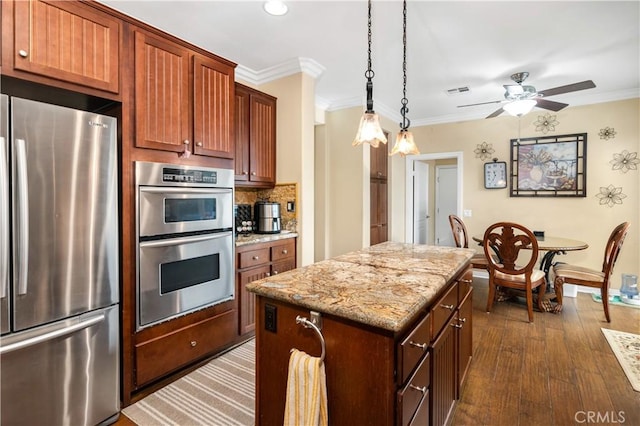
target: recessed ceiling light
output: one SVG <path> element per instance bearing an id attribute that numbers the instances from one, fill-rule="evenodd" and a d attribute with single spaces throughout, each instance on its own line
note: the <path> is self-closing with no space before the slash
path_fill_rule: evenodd
<path id="1" fill-rule="evenodd" d="M 270 0 L 265 2 L 263 6 L 265 11 L 270 14 L 275 16 L 279 16 L 283 15 L 287 13 L 288 9 L 287 5 L 283 1 L 277 0 Z"/>

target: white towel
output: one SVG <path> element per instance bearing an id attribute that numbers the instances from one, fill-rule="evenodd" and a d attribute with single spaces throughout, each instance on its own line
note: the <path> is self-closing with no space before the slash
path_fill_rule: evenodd
<path id="1" fill-rule="evenodd" d="M 288 369 L 287 391 L 285 409 L 284 426 L 328 426 L 327 393 L 325 367 L 323 361 L 318 357 L 314 357 L 296 349 L 292 349 Z"/>

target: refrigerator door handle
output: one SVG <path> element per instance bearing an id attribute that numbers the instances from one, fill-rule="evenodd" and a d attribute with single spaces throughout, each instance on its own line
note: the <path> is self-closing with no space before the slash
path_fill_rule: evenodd
<path id="1" fill-rule="evenodd" d="M 92 326 L 105 320 L 105 314 L 103 312 L 98 315 L 85 319 L 79 320 L 79 322 L 64 328 L 41 334 L 21 341 L 6 345 L 0 345 L 0 355 L 12 352 L 36 345 L 52 339 L 67 335 Z"/>
<path id="2" fill-rule="evenodd" d="M 9 180 L 8 176 L 7 149 L 5 137 L 0 136 L 0 284 L 0 298 L 5 298 L 7 295 L 7 289 L 9 281 L 8 276 L 9 250 L 9 224 L 8 219 L 9 215 L 8 184 Z"/>
<path id="3" fill-rule="evenodd" d="M 15 139 L 15 148 L 17 192 L 16 196 L 17 200 L 16 207 L 17 216 L 15 221 L 16 233 L 16 241 L 18 248 L 16 255 L 17 261 L 16 269 L 18 294 L 23 295 L 27 293 L 28 271 L 28 248 L 29 240 L 28 217 L 28 187 L 27 174 L 26 151 L 26 144 L 24 139 Z"/>

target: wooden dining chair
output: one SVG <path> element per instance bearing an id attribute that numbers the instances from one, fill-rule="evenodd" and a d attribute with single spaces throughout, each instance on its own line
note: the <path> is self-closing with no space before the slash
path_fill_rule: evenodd
<path id="1" fill-rule="evenodd" d="M 459 248 L 469 248 L 469 240 L 467 230 L 465 225 L 461 218 L 455 215 L 449 215 L 449 220 L 455 244 Z M 476 253 L 471 260 L 472 268 L 479 269 L 488 270 L 488 261 L 484 253 Z"/>
<path id="2" fill-rule="evenodd" d="M 498 222 L 488 227 L 483 237 L 483 247 L 485 255 L 488 260 L 489 282 L 489 293 L 486 311 L 490 312 L 497 293 L 496 287 L 517 289 L 525 292 L 529 323 L 533 321 L 533 289 L 538 288 L 538 298 L 537 303 L 540 311 L 544 311 L 542 303 L 546 288 L 546 281 L 544 272 L 536 268 L 538 256 L 538 243 L 532 232 L 527 228 L 519 224 L 508 222 Z M 491 254 L 495 249 L 501 261 L 496 260 Z"/>
<path id="3" fill-rule="evenodd" d="M 605 247 L 603 266 L 601 270 L 590 269 L 582 266 L 560 263 L 553 266 L 553 270 L 555 274 L 554 284 L 558 307 L 556 311 L 562 311 L 563 284 L 575 284 L 600 289 L 604 311 L 607 322 L 610 322 L 608 293 L 610 282 L 610 278 L 616 261 L 629 228 L 629 222 L 624 222 L 619 225 L 612 231 Z"/>

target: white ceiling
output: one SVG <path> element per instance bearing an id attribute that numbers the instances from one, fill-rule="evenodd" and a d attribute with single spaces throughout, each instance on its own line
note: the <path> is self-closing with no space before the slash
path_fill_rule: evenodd
<path id="1" fill-rule="evenodd" d="M 540 90 L 592 79 L 597 88 L 554 96 L 548 98 L 571 106 L 640 97 L 640 1 L 494 1 L 410 1 L 407 8 L 407 96 L 411 126 L 483 118 L 500 107 L 496 104 L 463 108 L 456 106 L 503 99 L 503 84 L 513 84 L 509 77 L 513 72 L 528 71 L 530 75 L 526 82 Z M 262 9 L 262 1 L 232 1 L 100 0 L 105 4 L 239 64 L 236 75 L 257 84 L 302 70 L 316 76 L 316 104 L 328 110 L 364 105 L 367 38 L 367 4 L 365 0 L 349 1 L 288 0 L 289 12 L 281 17 L 268 16 Z M 374 110 L 398 121 L 402 88 L 402 2 L 373 0 L 373 30 Z M 449 95 L 447 90 L 465 86 L 471 88 L 469 93 Z"/>

